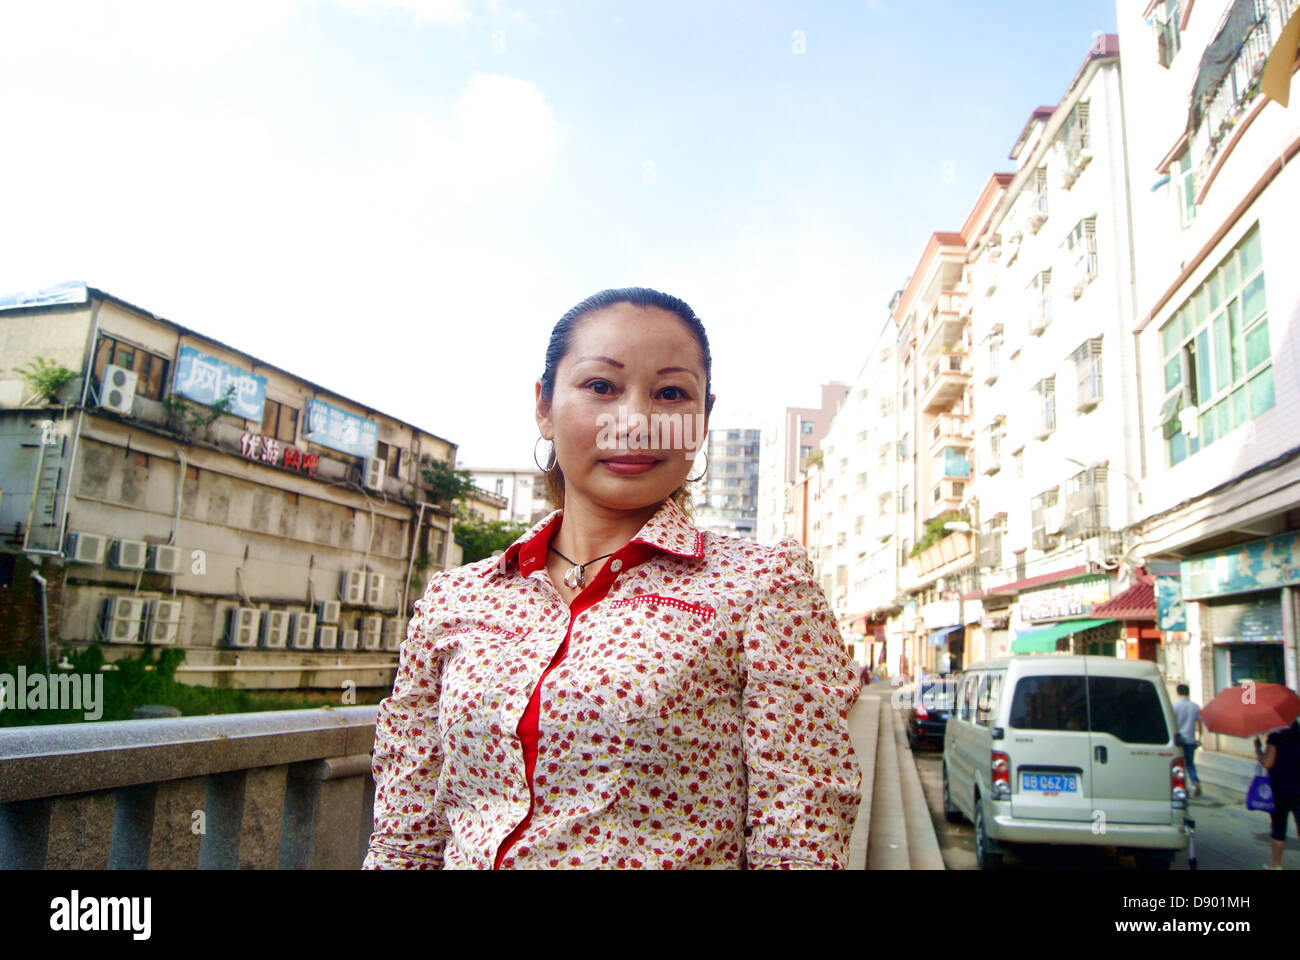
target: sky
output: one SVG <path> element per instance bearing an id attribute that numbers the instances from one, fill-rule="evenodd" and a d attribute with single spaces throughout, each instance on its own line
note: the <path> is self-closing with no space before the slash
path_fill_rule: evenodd
<path id="1" fill-rule="evenodd" d="M 823 381 L 852 382 L 933 231 L 959 229 L 990 174 L 1016 168 L 1007 155 L 1034 107 L 1058 103 L 1099 31 L 1116 32 L 1116 0 L 816 0 L 626 0 L 519 3 L 501 0 L 0 0 L 0 294 L 79 280 L 458 444 L 460 466 L 528 468 L 537 434 L 533 394 L 552 326 L 570 307 L 605 287 L 647 285 L 685 299 L 705 323 L 713 357 L 714 428 L 764 426 L 786 406 L 817 406 Z"/>

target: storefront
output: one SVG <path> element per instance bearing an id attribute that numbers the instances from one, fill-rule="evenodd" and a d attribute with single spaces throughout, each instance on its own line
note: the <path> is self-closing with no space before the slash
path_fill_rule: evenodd
<path id="1" fill-rule="evenodd" d="M 1109 579 L 1103 575 L 1090 575 L 1039 589 L 1022 591 L 1019 595 L 1018 608 L 1020 626 L 1011 645 L 1011 653 L 1017 654 L 1058 652 L 1099 656 L 1122 656 L 1122 627 L 1117 619 L 1095 615 L 1094 610 L 1111 599 Z"/>
<path id="2" fill-rule="evenodd" d="M 1296 689 L 1296 646 L 1295 601 L 1300 579 L 1300 535 L 1289 535 L 1251 542 L 1225 550 L 1186 559 L 1182 563 L 1181 584 L 1190 630 L 1199 638 L 1202 661 L 1208 660 L 1209 676 L 1204 677 L 1202 695 L 1207 698 L 1246 679 L 1283 684 Z"/>

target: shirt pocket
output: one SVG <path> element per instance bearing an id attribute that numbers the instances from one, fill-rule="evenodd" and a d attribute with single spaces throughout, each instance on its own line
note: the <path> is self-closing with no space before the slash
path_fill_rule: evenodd
<path id="1" fill-rule="evenodd" d="M 443 659 L 439 705 L 439 723 L 444 728 L 471 715 L 482 715 L 488 694 L 501 688 L 500 672 L 503 659 L 527 635 L 484 625 L 458 627 L 444 632 L 433 641 L 434 653 Z"/>
<path id="2" fill-rule="evenodd" d="M 694 708 L 711 699 L 710 679 L 719 670 L 709 657 L 714 643 L 715 608 L 707 604 L 654 594 L 610 600 L 598 621 L 592 622 L 570 680 L 584 699 L 595 702 L 603 714 L 622 723 L 666 716 L 683 709 Z"/>

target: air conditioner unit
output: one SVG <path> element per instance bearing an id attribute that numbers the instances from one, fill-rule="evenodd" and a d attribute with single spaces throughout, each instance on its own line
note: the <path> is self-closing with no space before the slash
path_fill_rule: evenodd
<path id="1" fill-rule="evenodd" d="M 181 555 L 179 547 L 166 545 L 154 545 L 149 548 L 148 555 L 148 571 L 173 575 L 179 572 Z"/>
<path id="2" fill-rule="evenodd" d="M 147 633 L 147 642 L 153 644 L 175 644 L 179 638 L 182 604 L 178 601 L 155 600 L 152 604 L 151 616 Z"/>
<path id="3" fill-rule="evenodd" d="M 317 615 L 310 613 L 295 613 L 291 615 L 290 644 L 294 649 L 303 650 L 313 649 L 315 644 Z"/>
<path id="4" fill-rule="evenodd" d="M 273 611 L 266 614 L 262 621 L 261 637 L 262 645 L 267 648 L 280 649 L 286 647 L 290 622 L 290 613 L 286 611 Z"/>
<path id="5" fill-rule="evenodd" d="M 366 589 L 366 570 L 351 570 L 341 572 L 340 595 L 340 600 L 351 606 L 361 605 L 365 601 Z"/>
<path id="6" fill-rule="evenodd" d="M 121 569 L 144 570 L 148 554 L 147 545 L 144 541 L 130 540 L 114 540 L 109 551 L 109 564 L 116 568 Z"/>
<path id="7" fill-rule="evenodd" d="M 324 624 L 337 624 L 339 619 L 341 605 L 339 601 L 324 601 L 317 604 L 317 617 L 320 622 Z"/>
<path id="8" fill-rule="evenodd" d="M 384 630 L 384 649 L 388 651 L 398 651 L 405 635 L 405 622 L 399 617 L 385 619 Z"/>
<path id="9" fill-rule="evenodd" d="M 257 608 L 238 607 L 229 609 L 226 639 L 227 645 L 234 647 L 256 647 L 261 617 L 261 610 Z"/>
<path id="10" fill-rule="evenodd" d="M 384 618 L 376 616 L 362 618 L 362 635 L 361 639 L 363 648 L 367 650 L 378 650 L 382 646 L 383 638 Z"/>
<path id="11" fill-rule="evenodd" d="M 138 378 L 137 373 L 112 364 L 106 366 L 101 384 L 100 406 L 125 416 L 132 416 Z"/>
<path id="12" fill-rule="evenodd" d="M 340 631 L 339 648 L 345 650 L 358 650 L 359 631 L 355 629 L 345 629 Z"/>
<path id="13" fill-rule="evenodd" d="M 328 625 L 330 626 L 320 626 L 317 631 L 316 642 L 317 648 L 323 650 L 333 650 L 337 648 L 338 644 L 338 636 L 339 630 L 337 626 Z"/>
<path id="14" fill-rule="evenodd" d="M 385 582 L 385 577 L 380 574 L 373 573 L 368 576 L 367 582 L 366 599 L 366 605 L 373 607 L 378 607 L 382 606 L 383 593 Z"/>
<path id="15" fill-rule="evenodd" d="M 103 613 L 103 636 L 106 641 L 112 643 L 141 643 L 143 639 L 143 621 L 145 613 L 145 601 L 136 597 L 117 596 L 105 598 Z"/>
<path id="16" fill-rule="evenodd" d="M 98 565 L 104 562 L 108 540 L 105 536 L 96 534 L 77 532 L 72 532 L 67 535 L 65 542 L 65 554 L 71 563 L 92 564 Z"/>
<path id="17" fill-rule="evenodd" d="M 366 458 L 364 466 L 364 486 L 369 489 L 378 490 L 382 488 L 386 465 L 386 461 L 376 458 Z"/>

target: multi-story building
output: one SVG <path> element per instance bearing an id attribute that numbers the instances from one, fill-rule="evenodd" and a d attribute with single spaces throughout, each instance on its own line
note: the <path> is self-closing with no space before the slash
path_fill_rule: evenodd
<path id="1" fill-rule="evenodd" d="M 176 677 L 192 684 L 253 687 L 385 687 L 393 681 L 398 645 L 428 572 L 460 563 L 452 537 L 450 504 L 436 501 L 422 467 L 454 463 L 455 444 L 91 287 L 73 283 L 37 296 L 0 299 L 0 349 L 8 368 L 0 373 L 0 523 L 6 577 L 25 580 L 29 565 L 47 583 L 47 629 L 53 651 L 99 642 L 110 662 L 148 645 L 183 648 L 187 656 Z M 6 591 L 5 620 L 25 625 L 0 638 L 0 656 L 19 658 L 41 648 L 41 618 L 11 607 L 17 594 Z M 11 371 L 42 363 L 63 373 L 36 391 Z"/>
<path id="2" fill-rule="evenodd" d="M 760 431 L 756 429 L 718 429 L 709 431 L 706 473 L 699 483 L 702 488 L 696 495 L 696 522 L 700 529 L 732 536 L 754 538 L 757 518 Z M 698 472 L 698 468 L 692 467 L 691 476 Z"/>
<path id="3" fill-rule="evenodd" d="M 821 446 L 821 502 L 828 508 L 823 511 L 819 552 L 813 555 L 844 636 L 861 664 L 877 665 L 885 658 L 886 626 L 890 615 L 897 612 L 898 577 L 896 546 L 898 472 L 897 439 L 897 365 L 895 334 L 892 318 L 888 318 L 830 424 Z"/>
<path id="4" fill-rule="evenodd" d="M 1242 679 L 1283 683 L 1297 690 L 1297 624 L 1300 612 L 1300 302 L 1300 243 L 1293 225 L 1300 202 L 1300 131 L 1296 0 L 1155 1 L 1118 7 L 1137 275 L 1136 300 L 1140 382 L 1139 453 L 1143 459 L 1141 557 L 1177 561 L 1179 576 L 1156 578 L 1167 680 L 1186 681 L 1200 702 Z M 1251 755 L 1250 741 L 1212 734 L 1217 749 Z"/>
<path id="5" fill-rule="evenodd" d="M 1134 280 L 1118 37 L 1099 35 L 1059 104 L 1034 110 L 1010 152 L 1017 164 L 969 255 L 975 453 L 974 512 L 963 518 L 978 528 L 980 583 L 962 598 L 981 607 L 981 631 L 970 630 L 968 658 L 1057 649 L 1057 641 L 1068 635 L 1072 650 L 1114 654 L 1122 625 L 1113 619 L 1099 624 L 1089 614 L 1125 584 L 1117 579 L 1120 565 L 1131 576 L 1141 460 L 1136 383 Z"/>
<path id="6" fill-rule="evenodd" d="M 789 407 L 762 431 L 758 501 L 758 540 L 769 544 L 797 534 L 792 523 L 791 509 L 787 507 L 787 491 L 805 465 L 808 456 L 817 450 L 833 417 L 849 391 L 849 386 L 832 382 L 821 385 L 821 404 L 817 408 Z"/>
<path id="7" fill-rule="evenodd" d="M 505 499 L 508 503 L 501 519 L 531 525 L 556 508 L 551 506 L 547 496 L 544 474 L 535 469 L 502 469 L 470 468 L 471 475 L 476 486 Z"/>

